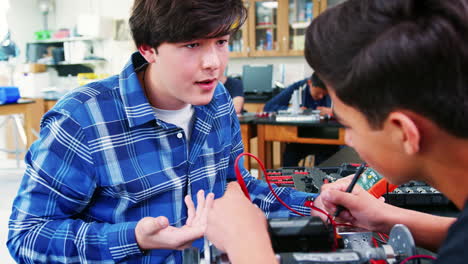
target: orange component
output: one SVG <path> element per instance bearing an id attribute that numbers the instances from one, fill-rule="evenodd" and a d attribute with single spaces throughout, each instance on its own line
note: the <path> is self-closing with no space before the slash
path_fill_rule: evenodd
<path id="1" fill-rule="evenodd" d="M 391 192 L 397 188 L 399 186 L 388 183 L 386 179 L 384 178 L 383 178 L 371 187 L 368 191 L 371 194 L 375 197 L 378 198 L 382 196 L 384 194 L 388 192 Z"/>

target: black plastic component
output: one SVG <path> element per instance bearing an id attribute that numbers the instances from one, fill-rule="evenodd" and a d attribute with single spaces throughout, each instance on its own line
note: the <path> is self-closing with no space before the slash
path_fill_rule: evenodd
<path id="1" fill-rule="evenodd" d="M 333 246 L 334 236 L 333 229 L 325 224 L 319 217 L 295 217 L 293 218 L 286 218 L 270 219 L 268 223 L 269 225 L 269 231 L 272 242 L 273 248 L 276 253 L 283 252 L 307 252 L 330 251 Z"/>

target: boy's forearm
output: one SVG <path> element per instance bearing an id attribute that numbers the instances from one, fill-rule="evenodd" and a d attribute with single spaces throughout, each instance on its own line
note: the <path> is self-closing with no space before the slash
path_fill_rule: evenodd
<path id="1" fill-rule="evenodd" d="M 396 224 L 404 224 L 409 228 L 417 245 L 424 248 L 435 251 L 439 248 L 445 238 L 450 226 L 455 222 L 456 218 L 437 216 L 406 209 L 395 207 L 393 207 L 393 210 L 387 214 L 386 222 L 384 228 L 389 232 L 392 226 Z"/>
<path id="2" fill-rule="evenodd" d="M 242 111 L 244 103 L 244 98 L 239 96 L 233 98 L 233 102 L 236 113 L 238 114 L 242 113 Z"/>
<path id="3" fill-rule="evenodd" d="M 247 236 L 241 241 L 237 241 L 236 243 L 232 243 L 230 247 L 226 248 L 229 259 L 231 263 L 238 264 L 248 264 L 253 263 L 266 264 L 270 264 L 277 263 L 277 260 L 272 248 L 268 233 L 263 231 L 259 233 L 257 232 L 251 236 Z"/>

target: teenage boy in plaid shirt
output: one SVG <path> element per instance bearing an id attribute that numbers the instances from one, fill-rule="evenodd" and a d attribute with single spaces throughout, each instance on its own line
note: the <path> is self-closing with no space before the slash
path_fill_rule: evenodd
<path id="1" fill-rule="evenodd" d="M 224 69 L 228 59 L 228 37 L 245 22 L 246 12 L 241 0 L 192 1 L 184 0 L 135 0 L 130 22 L 131 29 L 138 51 L 131 58 L 120 75 L 75 89 L 64 97 L 42 120 L 40 138 L 34 143 L 26 157 L 27 169 L 14 204 L 9 226 L 10 230 L 8 244 L 11 253 L 18 262 L 57 263 L 112 263 L 116 262 L 137 263 L 181 263 L 183 258 L 180 250 L 191 245 L 201 247 L 208 212 L 214 196 L 219 197 L 223 195 L 227 182 L 234 180 L 234 160 L 243 150 L 239 124 L 229 95 L 217 78 Z M 265 183 L 254 179 L 244 168 L 242 172 L 255 203 L 270 217 L 288 217 L 291 213 L 276 202 Z M 297 210 L 304 213 L 310 212 L 303 204 L 308 195 L 283 188 L 278 188 L 279 195 Z M 197 208 L 191 200 L 197 200 Z"/>

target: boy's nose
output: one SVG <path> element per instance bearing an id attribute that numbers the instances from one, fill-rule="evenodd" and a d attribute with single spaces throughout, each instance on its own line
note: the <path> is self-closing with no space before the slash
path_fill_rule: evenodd
<path id="1" fill-rule="evenodd" d="M 204 53 L 202 57 L 202 67 L 205 69 L 217 69 L 220 65 L 220 56 L 216 50 L 214 49 L 216 48 L 208 48 Z"/>

